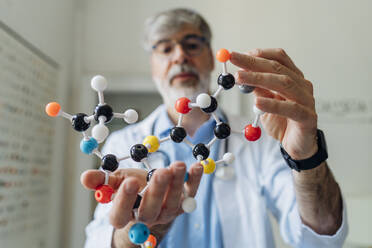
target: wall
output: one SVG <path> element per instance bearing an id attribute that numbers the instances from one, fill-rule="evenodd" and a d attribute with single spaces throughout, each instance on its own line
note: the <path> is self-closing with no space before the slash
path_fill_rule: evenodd
<path id="1" fill-rule="evenodd" d="M 0 0 L 0 20 L 11 28 L 58 63 L 61 69 L 60 78 L 60 84 L 58 88 L 59 96 L 59 100 L 66 110 L 70 109 L 69 102 L 67 98 L 67 94 L 70 89 L 73 69 L 72 65 L 73 59 L 73 34 L 74 10 L 75 8 L 73 0 L 68 0 L 60 1 L 56 0 L 46 1 L 40 0 L 24 1 Z M 66 123 L 58 122 L 57 127 L 59 131 L 58 137 L 60 138 L 56 145 L 58 149 L 55 154 L 56 166 L 54 175 L 52 175 L 52 179 L 56 185 L 52 190 L 54 195 L 53 199 L 51 213 L 51 232 L 53 244 L 48 247 L 62 247 L 62 235 L 63 230 L 62 226 L 63 204 L 63 180 L 66 170 L 64 164 L 66 153 L 66 144 L 67 140 L 63 139 L 64 135 L 69 127 Z"/>

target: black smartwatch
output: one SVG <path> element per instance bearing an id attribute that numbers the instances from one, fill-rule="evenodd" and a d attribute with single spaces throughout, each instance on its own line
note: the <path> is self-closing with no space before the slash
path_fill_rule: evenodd
<path id="1" fill-rule="evenodd" d="M 314 155 L 309 158 L 302 160 L 295 160 L 291 158 L 289 154 L 285 151 L 281 143 L 280 144 L 280 150 L 282 154 L 284 159 L 290 168 L 295 170 L 299 172 L 302 170 L 309 170 L 315 168 L 328 158 L 328 155 L 326 143 L 323 131 L 319 129 L 317 131 L 317 138 L 318 150 Z"/>

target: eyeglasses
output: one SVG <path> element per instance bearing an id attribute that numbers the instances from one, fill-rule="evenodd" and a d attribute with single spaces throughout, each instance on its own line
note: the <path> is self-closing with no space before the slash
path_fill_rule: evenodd
<path id="1" fill-rule="evenodd" d="M 191 35 L 186 35 L 183 39 L 179 41 L 166 39 L 158 41 L 152 48 L 153 52 L 159 55 L 164 57 L 169 58 L 173 55 L 175 48 L 176 44 L 180 44 L 184 52 L 189 56 L 196 56 L 202 53 L 203 50 L 208 43 L 204 37 L 193 34 L 189 34 Z"/>

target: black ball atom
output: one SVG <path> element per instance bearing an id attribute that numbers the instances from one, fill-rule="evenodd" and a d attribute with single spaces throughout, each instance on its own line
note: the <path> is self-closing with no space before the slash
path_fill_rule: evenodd
<path id="1" fill-rule="evenodd" d="M 106 154 L 102 159 L 102 168 L 105 170 L 113 172 L 117 169 L 119 164 L 115 155 L 111 154 Z"/>
<path id="2" fill-rule="evenodd" d="M 217 109 L 218 105 L 216 98 L 212 96 L 210 96 L 211 98 L 211 103 L 209 107 L 205 108 L 201 108 L 203 112 L 204 111 L 206 113 L 211 113 L 215 111 Z"/>
<path id="3" fill-rule="evenodd" d="M 196 145 L 193 148 L 193 155 L 197 160 L 199 155 L 200 155 L 202 160 L 204 160 L 208 158 L 210 152 L 208 148 L 204 144 L 200 143 Z"/>
<path id="4" fill-rule="evenodd" d="M 148 153 L 148 149 L 142 144 L 135 144 L 137 145 L 133 145 L 130 150 L 130 155 L 133 160 L 137 162 L 141 162 L 142 160 L 143 159 L 147 157 Z"/>
<path id="5" fill-rule="evenodd" d="M 235 84 L 235 79 L 233 75 L 229 73 L 225 75 L 221 74 L 220 74 L 217 81 L 219 85 L 220 85 L 226 90 L 231 89 Z"/>
<path id="6" fill-rule="evenodd" d="M 137 197 L 135 203 L 133 207 L 133 209 L 137 209 L 140 205 L 142 199 L 141 195 L 137 194 Z"/>
<path id="7" fill-rule="evenodd" d="M 76 131 L 81 132 L 86 131 L 90 126 L 90 122 L 85 122 L 84 117 L 88 116 L 87 115 L 83 113 L 78 113 L 72 117 L 72 126 Z"/>
<path id="8" fill-rule="evenodd" d="M 105 116 L 106 118 L 105 124 L 111 121 L 113 117 L 113 110 L 109 105 L 105 104 L 106 105 L 97 105 L 94 112 L 94 117 L 96 121 L 99 121 L 99 117 L 101 116 Z"/>
<path id="9" fill-rule="evenodd" d="M 154 173 L 156 169 L 151 169 L 148 173 L 146 177 L 147 182 L 149 182 Z"/>
<path id="10" fill-rule="evenodd" d="M 185 129 L 182 127 L 173 127 L 170 132 L 170 136 L 172 140 L 173 141 L 177 143 L 179 143 L 183 141 L 187 134 L 186 133 Z"/>
<path id="11" fill-rule="evenodd" d="M 224 139 L 230 136 L 231 132 L 230 126 L 228 124 L 224 123 L 221 122 L 215 126 L 214 131 L 215 136 L 219 139 Z"/>
<path id="12" fill-rule="evenodd" d="M 239 88 L 242 93 L 247 94 L 252 93 L 255 88 L 254 86 L 244 85 L 239 85 Z"/>

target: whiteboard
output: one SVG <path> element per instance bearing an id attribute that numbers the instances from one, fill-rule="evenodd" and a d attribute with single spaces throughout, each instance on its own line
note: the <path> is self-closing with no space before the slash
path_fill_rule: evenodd
<path id="1" fill-rule="evenodd" d="M 48 117 L 43 111 L 45 104 L 50 99 L 55 99 L 59 75 L 59 67 L 55 62 L 22 38 L 0 21 L 0 244 L 1 248 L 14 247 L 21 247 L 40 248 L 48 246 L 50 233 L 50 212 L 53 207 L 52 202 L 53 197 L 51 193 L 55 187 L 52 181 L 53 169 L 53 163 L 52 159 L 55 129 Z"/>
<path id="2" fill-rule="evenodd" d="M 329 157 L 328 164 L 336 175 L 336 179 L 340 184 L 345 196 L 358 196 L 372 193 L 371 180 L 371 175 L 372 171 L 371 167 L 372 155 L 371 149 L 372 131 L 372 98 L 368 97 L 357 97 L 343 96 L 341 97 L 318 97 L 316 107 L 319 118 L 319 127 L 325 131 L 329 153 Z"/>

